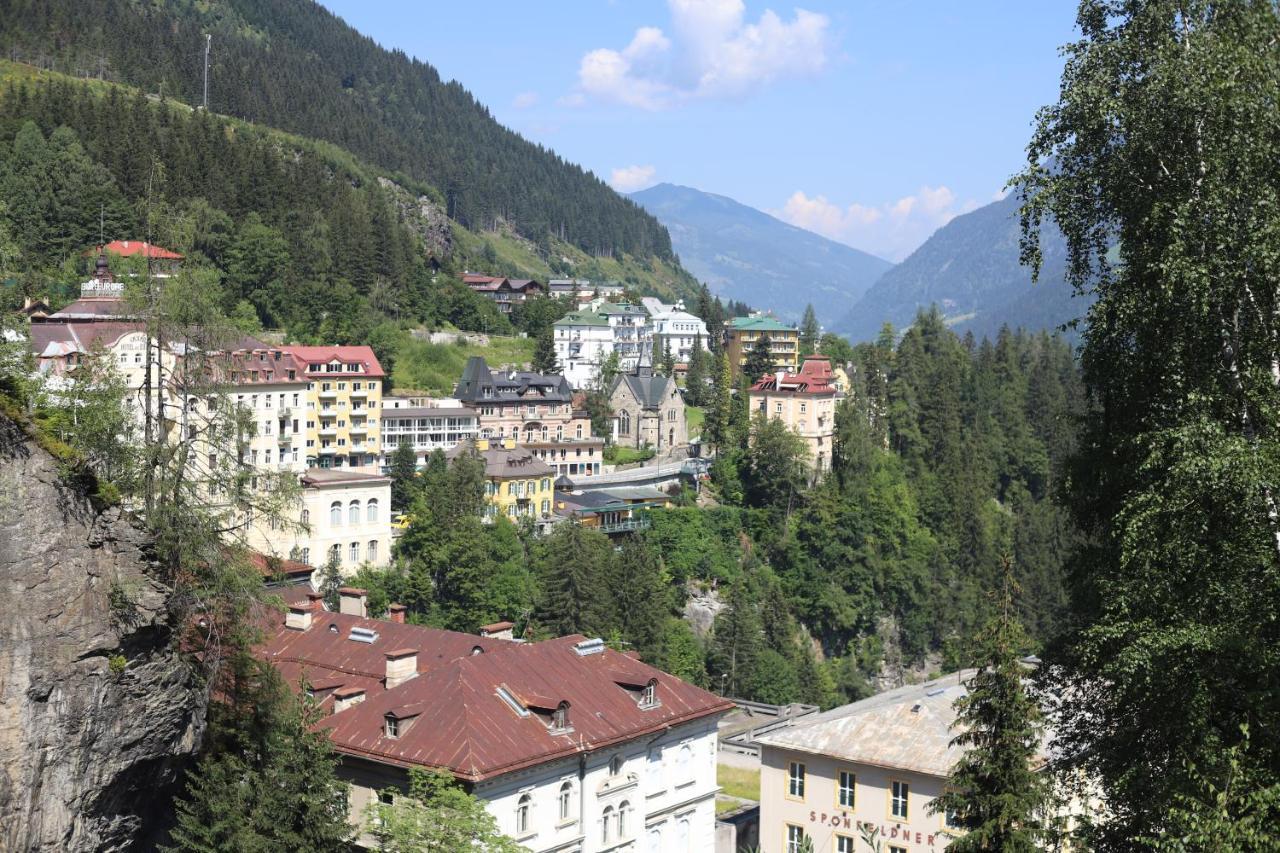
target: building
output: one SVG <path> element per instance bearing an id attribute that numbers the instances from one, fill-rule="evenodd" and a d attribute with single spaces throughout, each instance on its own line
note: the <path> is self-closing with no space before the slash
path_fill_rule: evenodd
<path id="1" fill-rule="evenodd" d="M 473 356 L 468 360 L 454 394 L 462 406 L 476 413 L 479 419 L 480 438 L 508 438 L 529 442 L 585 438 L 590 436 L 590 422 L 588 417 L 574 410 L 572 392 L 566 377 L 559 375 L 546 375 L 525 371 L 494 372 L 489 369 L 483 357 Z"/>
<path id="2" fill-rule="evenodd" d="M 294 510 L 297 514 L 285 523 L 254 523 L 248 531 L 247 544 L 251 549 L 269 557 L 291 559 L 318 568 L 335 556 L 343 576 L 354 574 L 363 564 L 381 568 L 389 563 L 391 541 L 390 478 L 382 475 L 350 470 L 312 468 L 299 476 L 300 490 Z"/>
<path id="3" fill-rule="evenodd" d="M 835 428 L 834 420 L 836 400 L 838 395 L 830 362 L 826 357 L 813 355 L 805 357 L 798 373 L 779 372 L 761 378 L 749 388 L 749 408 L 752 413 L 760 413 L 779 420 L 805 440 L 811 466 L 819 473 L 830 469 Z"/>
<path id="4" fill-rule="evenodd" d="M 485 494 L 487 501 L 485 517 L 490 520 L 499 515 L 504 515 L 513 520 L 524 517 L 545 521 L 550 519 L 553 506 L 555 470 L 526 447 L 518 446 L 514 438 L 496 439 L 481 438 L 471 442 L 460 444 L 445 455 L 451 460 L 463 454 L 474 453 L 484 460 L 485 468 Z"/>
<path id="5" fill-rule="evenodd" d="M 600 297 L 611 298 L 620 298 L 624 292 L 624 286 L 620 283 L 615 281 L 607 282 L 595 282 L 585 279 L 570 279 L 561 278 L 548 280 L 548 288 L 551 296 L 570 297 L 581 303 Z"/>
<path id="6" fill-rule="evenodd" d="M 599 384 L 601 366 L 613 350 L 613 330 L 607 318 L 593 311 L 571 311 L 553 325 L 553 338 L 558 366 L 564 376 L 573 388 L 591 388 Z"/>
<path id="7" fill-rule="evenodd" d="M 671 507 L 672 501 L 667 494 L 653 487 L 641 486 L 582 490 L 562 488 L 558 489 L 555 500 L 555 513 L 562 517 L 612 536 L 645 531 L 651 526 L 646 510 Z"/>
<path id="8" fill-rule="evenodd" d="M 325 715 L 316 727 L 327 733 L 340 760 L 337 776 L 349 784 L 350 820 L 361 825 L 368 806 L 390 789 L 408 790 L 408 768 L 425 767 L 450 773 L 488 808 L 500 830 L 534 853 L 594 853 L 642 849 L 678 853 L 698 853 L 714 848 L 717 721 L 733 706 L 723 699 L 605 646 L 603 640 L 572 636 L 530 643 L 446 631 L 403 623 L 403 609 L 392 607 L 393 620 L 369 618 L 363 590 L 343 589 L 339 612 L 326 611 L 314 595 L 292 594 L 287 614 L 269 614 L 261 653 L 291 685 L 303 681 Z"/>
<path id="9" fill-rule="evenodd" d="M 539 440 L 523 442 L 523 446 L 529 450 L 539 459 L 550 465 L 558 475 L 584 479 L 601 473 L 601 467 L 605 442 L 603 438 L 591 436 L 580 439 L 568 438 L 558 441 L 553 439 L 545 442 Z"/>
<path id="10" fill-rule="evenodd" d="M 902 687 L 814 716 L 755 738 L 761 749 L 760 846 L 762 853 L 797 853 L 804 838 L 812 838 L 813 850 L 846 853 L 863 850 L 861 828 L 879 829 L 885 853 L 942 852 L 951 841 L 949 815 L 929 813 L 929 803 L 943 792 L 945 782 L 964 749 L 954 745 L 955 700 L 967 693 L 966 684 L 975 671 L 966 670 L 921 684 Z M 1063 810 L 1068 821 L 1086 807 L 1071 799 Z"/>
<path id="11" fill-rule="evenodd" d="M 641 301 L 650 318 L 653 354 L 654 359 L 662 359 L 666 352 L 670 352 L 674 361 L 687 365 L 692 357 L 696 341 L 698 346 L 705 350 L 708 346 L 708 332 L 705 324 L 701 319 L 685 310 L 683 302 L 678 302 L 674 305 L 667 305 L 652 297 L 645 297 Z"/>
<path id="12" fill-rule="evenodd" d="M 480 435 L 479 416 L 475 410 L 458 405 L 395 406 L 384 405 L 381 416 L 382 464 L 384 471 L 390 464 L 392 455 L 400 444 L 407 444 L 414 448 L 416 464 L 422 466 L 434 450 L 448 451 L 462 442 L 474 440 Z M 385 405 L 390 398 L 384 398 Z"/>
<path id="13" fill-rule="evenodd" d="M 287 345 L 281 348 L 291 355 L 304 371 L 308 384 L 305 417 L 305 450 L 308 467 L 365 469 L 375 471 L 379 468 L 382 458 L 380 415 L 382 384 L 385 374 L 372 349 L 367 346 L 313 346 Z"/>
<path id="14" fill-rule="evenodd" d="M 614 412 L 613 423 L 613 440 L 616 445 L 638 448 L 650 447 L 659 453 L 687 445 L 688 441 L 684 401 L 674 379 L 655 374 L 649 365 L 641 364 L 634 372 L 621 374 L 615 378 L 609 393 L 610 405 Z"/>
<path id="15" fill-rule="evenodd" d="M 145 241 L 116 240 L 102 246 L 100 251 L 105 254 L 118 256 L 124 258 L 136 258 L 146 260 L 154 273 L 162 275 L 172 274 L 176 272 L 184 259 L 183 255 Z"/>
<path id="16" fill-rule="evenodd" d="M 492 300 L 503 314 L 510 314 L 514 305 L 545 293 L 545 288 L 539 282 L 529 279 L 515 279 L 470 273 L 464 273 L 463 282 L 474 292 Z"/>
<path id="17" fill-rule="evenodd" d="M 246 439 L 241 453 L 243 462 L 259 470 L 284 470 L 301 473 L 307 469 L 306 431 L 308 388 L 309 384 L 301 365 L 284 349 L 246 338 L 239 344 L 240 348 L 228 353 L 224 366 L 227 396 L 251 419 L 255 429 Z"/>
<path id="18" fill-rule="evenodd" d="M 725 322 L 724 335 L 725 350 L 735 381 L 740 375 L 749 354 L 760 338 L 768 337 L 774 358 L 774 369 L 794 373 L 798 367 L 799 334 L 796 327 L 787 325 L 771 317 L 760 315 L 737 317 Z M 760 377 L 748 377 L 753 381 Z"/>

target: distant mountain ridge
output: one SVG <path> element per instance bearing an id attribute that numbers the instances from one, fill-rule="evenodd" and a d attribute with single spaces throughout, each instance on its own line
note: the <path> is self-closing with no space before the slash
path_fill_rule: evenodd
<path id="1" fill-rule="evenodd" d="M 665 182 L 629 196 L 666 226 L 681 264 L 722 298 L 744 301 L 756 309 L 770 310 L 784 320 L 799 321 L 807 304 L 812 304 L 821 322 L 829 326 L 847 313 L 875 281 L 893 266 L 890 262 L 791 225 L 727 197 Z"/>
<path id="2" fill-rule="evenodd" d="M 911 324 L 918 310 L 937 304 L 951 326 L 960 332 L 971 331 L 978 336 L 995 334 L 1002 325 L 1032 329 L 1055 329 L 1086 314 L 1089 302 L 1075 297 L 1065 280 L 1066 244 L 1056 226 L 1046 224 L 1042 240 L 1044 263 L 1039 282 L 1032 284 L 1030 270 L 1019 263 L 1020 228 L 1017 199 L 1012 195 L 954 219 L 936 232 L 900 264 L 884 274 L 832 328 L 854 341 L 873 340 L 887 321 L 899 330 Z"/>

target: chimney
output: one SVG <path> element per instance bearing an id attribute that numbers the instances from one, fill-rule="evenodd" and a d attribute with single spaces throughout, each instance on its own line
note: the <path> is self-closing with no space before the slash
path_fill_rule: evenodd
<path id="1" fill-rule="evenodd" d="M 367 591 L 363 589 L 350 587 L 343 587 L 338 590 L 340 598 L 339 613 L 357 616 L 363 618 L 367 617 Z"/>
<path id="2" fill-rule="evenodd" d="M 512 640 L 514 636 L 513 634 L 514 624 L 508 620 L 495 623 L 479 627 L 479 636 L 489 638 L 507 640 Z"/>
<path id="3" fill-rule="evenodd" d="M 394 603 L 388 606 L 388 619 L 393 622 L 401 624 L 405 623 L 406 606 Z"/>
<path id="4" fill-rule="evenodd" d="M 312 592 L 307 594 L 308 602 L 308 606 L 314 611 L 325 611 L 324 599 L 324 595 L 317 592 Z"/>
<path id="5" fill-rule="evenodd" d="M 411 679 L 417 675 L 417 649 L 404 648 L 386 653 L 385 688 L 391 689 Z"/>
<path id="6" fill-rule="evenodd" d="M 364 688 L 354 687 L 342 687 L 335 690 L 333 694 L 334 700 L 333 713 L 338 713 L 364 701 L 366 697 Z"/>
<path id="7" fill-rule="evenodd" d="M 301 631 L 308 631 L 312 625 L 313 611 L 309 603 L 307 604 L 293 604 L 288 607 L 285 623 L 287 629 Z"/>

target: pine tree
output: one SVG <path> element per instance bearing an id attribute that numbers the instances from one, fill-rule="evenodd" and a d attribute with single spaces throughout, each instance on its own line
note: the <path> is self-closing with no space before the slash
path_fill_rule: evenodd
<path id="1" fill-rule="evenodd" d="M 762 334 L 756 340 L 747 355 L 741 374 L 748 384 L 753 384 L 766 375 L 774 372 L 775 362 L 772 350 L 772 342 L 767 334 Z"/>
<path id="2" fill-rule="evenodd" d="M 417 471 L 416 452 L 411 443 L 400 443 L 392 453 L 388 472 L 391 479 L 391 505 L 393 510 L 406 511 L 412 500 L 412 496 L 417 480 Z"/>
<path id="3" fill-rule="evenodd" d="M 648 660 L 653 660 L 660 649 L 663 629 L 671 612 L 671 583 L 662 566 L 656 550 L 650 547 L 640 538 L 632 536 L 627 538 L 617 556 L 611 587 L 615 590 L 614 608 L 619 618 L 619 626 L 625 639 Z"/>
<path id="4" fill-rule="evenodd" d="M 614 551 L 606 535 L 570 520 L 557 526 L 542 543 L 538 569 L 542 590 L 542 600 L 538 609 L 540 624 L 558 636 L 575 632 L 604 637 L 617 622 L 608 581 L 613 573 Z"/>
<path id="5" fill-rule="evenodd" d="M 339 590 L 344 584 L 341 572 L 341 563 L 339 553 L 331 550 L 327 557 L 325 564 L 320 568 L 320 581 L 317 591 L 323 596 L 326 607 L 332 611 L 337 611 L 339 607 Z"/>
<path id="6" fill-rule="evenodd" d="M 535 372 L 545 374 L 555 374 L 559 371 L 559 367 L 554 340 L 554 327 L 548 326 L 538 334 L 532 362 L 532 368 Z"/>
<path id="7" fill-rule="evenodd" d="M 671 349 L 669 340 L 665 341 L 659 365 L 659 371 L 663 376 L 670 377 L 674 377 L 675 373 L 675 360 Z"/>
<path id="8" fill-rule="evenodd" d="M 727 606 L 715 617 L 709 659 L 714 679 L 712 685 L 728 696 L 742 696 L 755 673 L 757 659 L 761 653 L 761 625 L 746 579 L 742 577 L 732 588 Z"/>
<path id="9" fill-rule="evenodd" d="M 706 405 L 706 399 L 708 395 L 707 382 L 707 353 L 702 347 L 701 335 L 696 335 L 694 341 L 687 370 L 685 388 L 687 402 L 691 405 L 699 407 Z"/>
<path id="10" fill-rule="evenodd" d="M 473 851 L 477 853 L 518 853 L 527 849 L 499 832 L 496 820 L 482 801 L 466 791 L 452 778 L 442 773 L 415 767 L 409 770 L 409 790 L 407 794 L 397 789 L 389 789 L 390 804 L 377 799 L 370 804 L 365 822 L 365 830 L 377 840 L 379 850 L 389 853 L 418 853 L 422 851 Z"/>
<path id="11" fill-rule="evenodd" d="M 957 853 L 1031 853 L 1043 849 L 1040 843 L 1049 837 L 1043 814 L 1049 800 L 1049 779 L 1038 768 L 1042 732 L 1040 710 L 1024 684 L 1028 674 L 1018 659 L 1029 643 L 1014 612 L 1012 567 L 1006 558 L 1004 586 L 995 613 L 975 639 L 975 654 L 978 670 L 967 683 L 967 693 L 955 701 L 957 734 L 951 744 L 967 749 L 950 774 L 943 794 L 930 803 L 931 814 L 948 813 L 950 825 L 964 831 L 946 848 Z"/>
<path id="12" fill-rule="evenodd" d="M 799 332 L 799 353 L 801 357 L 818 352 L 821 330 L 812 305 L 808 304 L 805 310 Z"/>

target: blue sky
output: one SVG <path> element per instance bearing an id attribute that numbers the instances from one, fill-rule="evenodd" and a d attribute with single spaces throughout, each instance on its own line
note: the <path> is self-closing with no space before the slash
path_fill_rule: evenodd
<path id="1" fill-rule="evenodd" d="M 629 192 L 664 180 L 726 195 L 847 244 L 898 261 L 952 216 L 992 200 L 1020 164 L 1036 109 L 1054 99 L 1062 66 L 1058 48 L 1074 37 L 1074 0 L 836 2 L 807 0 L 800 3 L 747 0 L 600 0 L 429 2 L 403 0 L 321 0 L 349 23 L 381 43 L 432 63 L 446 79 L 457 79 L 508 126 Z"/>

